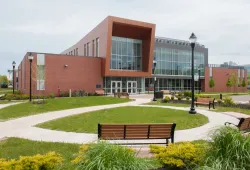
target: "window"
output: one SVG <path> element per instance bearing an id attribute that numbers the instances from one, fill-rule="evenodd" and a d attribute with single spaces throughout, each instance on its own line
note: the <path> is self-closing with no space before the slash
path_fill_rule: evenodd
<path id="1" fill-rule="evenodd" d="M 76 55 L 78 55 L 78 48 L 76 48 Z"/>
<path id="2" fill-rule="evenodd" d="M 86 44 L 84 44 L 84 56 L 86 56 L 86 50 L 87 52 L 86 48 Z"/>
<path id="3" fill-rule="evenodd" d="M 90 56 L 90 43 L 87 43 L 87 56 Z"/>
<path id="4" fill-rule="evenodd" d="M 37 86 L 37 90 L 45 90 L 45 55 L 43 54 L 37 54 L 37 60 L 36 75 Z"/>
<path id="5" fill-rule="evenodd" d="M 99 38 L 97 38 L 96 41 L 96 57 L 99 57 Z"/>
<path id="6" fill-rule="evenodd" d="M 93 40 L 92 43 L 92 55 L 94 58 L 95 54 L 95 40 Z"/>

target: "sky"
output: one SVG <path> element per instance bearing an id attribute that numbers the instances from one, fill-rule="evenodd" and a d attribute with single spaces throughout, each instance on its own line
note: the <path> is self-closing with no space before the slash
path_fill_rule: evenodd
<path id="1" fill-rule="evenodd" d="M 60 53 L 77 42 L 83 37 L 105 18 L 109 15 L 152 23 L 156 24 L 156 36 L 187 40 L 193 31 L 196 34 L 198 42 L 206 46 L 209 51 L 209 63 L 214 64 L 219 64 L 228 61 L 232 61 L 238 64 L 250 64 L 250 0 L 105 0 L 39 0 L 0 0 L 1 5 L 0 16 L 0 74 L 7 74 L 7 70 L 12 68 L 12 61 L 15 61 L 18 66 L 27 51 L 50 53 Z"/>

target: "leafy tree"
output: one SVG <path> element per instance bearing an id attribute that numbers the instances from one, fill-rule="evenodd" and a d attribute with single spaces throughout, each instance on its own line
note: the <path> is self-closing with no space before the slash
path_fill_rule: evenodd
<path id="1" fill-rule="evenodd" d="M 243 87 L 247 86 L 246 85 L 246 82 L 244 78 L 241 85 Z"/>
<path id="2" fill-rule="evenodd" d="M 0 75 L 0 84 L 4 82 L 7 83 L 8 83 L 8 79 L 6 75 Z"/>
<path id="3" fill-rule="evenodd" d="M 236 94 L 236 90 L 238 86 L 238 75 L 237 77 L 236 73 L 231 73 L 230 78 L 230 79 L 232 83 L 232 87 L 234 87 L 234 91 Z"/>
<path id="4" fill-rule="evenodd" d="M 230 88 L 232 87 L 232 82 L 230 78 L 228 78 L 226 85 L 229 89 Z"/>
<path id="5" fill-rule="evenodd" d="M 215 83 L 213 78 L 211 76 L 209 83 L 209 87 L 212 88 L 215 86 Z"/>

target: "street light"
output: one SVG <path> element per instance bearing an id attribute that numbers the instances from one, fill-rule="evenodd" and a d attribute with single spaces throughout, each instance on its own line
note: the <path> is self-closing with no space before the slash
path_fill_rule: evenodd
<path id="1" fill-rule="evenodd" d="M 192 114 L 196 114 L 196 112 L 194 106 L 194 49 L 197 38 L 194 33 L 192 33 L 189 39 L 191 45 L 192 51 L 192 74 L 191 72 L 192 76 L 192 96 L 191 107 L 189 113 Z"/>
<path id="2" fill-rule="evenodd" d="M 28 57 L 28 58 L 30 62 L 30 96 L 29 101 L 33 100 L 32 99 L 32 61 L 34 57 L 33 58 L 32 53 L 30 53 Z"/>
<path id="3" fill-rule="evenodd" d="M 15 83 L 15 68 L 16 64 L 14 60 L 12 63 L 13 69 L 12 73 L 13 75 L 13 84 L 12 82 L 13 89 L 13 93 L 14 95 Z"/>
<path id="4" fill-rule="evenodd" d="M 15 68 L 16 64 L 14 60 L 12 63 L 13 69 L 13 84 L 12 82 L 13 88 L 13 94 L 14 94 L 15 80 L 14 80 L 15 78 L 14 74 L 15 76 Z"/>
<path id="5" fill-rule="evenodd" d="M 153 101 L 156 101 L 156 83 L 155 70 L 157 62 L 156 60 L 153 60 L 153 67 L 154 81 L 154 92 Z"/>
<path id="6" fill-rule="evenodd" d="M 199 93 L 200 95 L 201 87 L 200 74 L 201 68 L 200 70 L 200 65 L 198 68 L 198 77 L 199 75 L 198 82 Z"/>

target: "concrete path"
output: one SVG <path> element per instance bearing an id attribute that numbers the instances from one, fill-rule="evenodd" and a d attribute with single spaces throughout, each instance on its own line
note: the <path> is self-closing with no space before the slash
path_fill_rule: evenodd
<path id="1" fill-rule="evenodd" d="M 115 108 L 115 107 L 128 106 L 153 107 L 168 108 L 187 111 L 190 109 L 188 108 L 165 106 L 139 105 L 150 101 L 150 99 L 140 98 L 135 101 L 126 103 L 116 104 L 97 106 L 88 107 L 58 111 L 51 112 L 20 118 L 11 120 L 4 122 L 0 122 L 0 129 L 5 129 L 0 131 L 0 138 L 5 137 L 16 137 L 28 139 L 33 140 L 55 142 L 80 143 L 80 144 L 84 143 L 93 142 L 97 141 L 97 134 L 81 133 L 67 132 L 38 128 L 33 126 L 37 124 L 71 115 L 75 115 L 97 110 Z M 208 135 L 210 131 L 219 126 L 221 126 L 227 121 L 234 123 L 238 123 L 239 120 L 232 116 L 216 112 L 209 111 L 201 109 L 197 109 L 198 112 L 208 117 L 210 122 L 200 127 L 184 130 L 179 130 L 175 132 L 175 141 L 189 141 L 201 139 L 208 139 Z M 117 142 L 128 143 L 126 142 L 134 143 L 139 141 L 116 141 Z M 147 140 L 145 141 L 141 141 L 139 142 L 151 142 L 156 140 Z M 159 141 L 157 142 L 165 142 L 165 140 Z"/>
<path id="2" fill-rule="evenodd" d="M 234 95 L 236 96 L 231 96 L 233 100 L 233 101 L 244 104 L 248 104 L 250 100 L 250 95 Z"/>
<path id="3" fill-rule="evenodd" d="M 4 104 L 0 104 L 0 109 L 10 106 L 22 103 L 23 102 L 10 102 L 12 103 Z"/>

